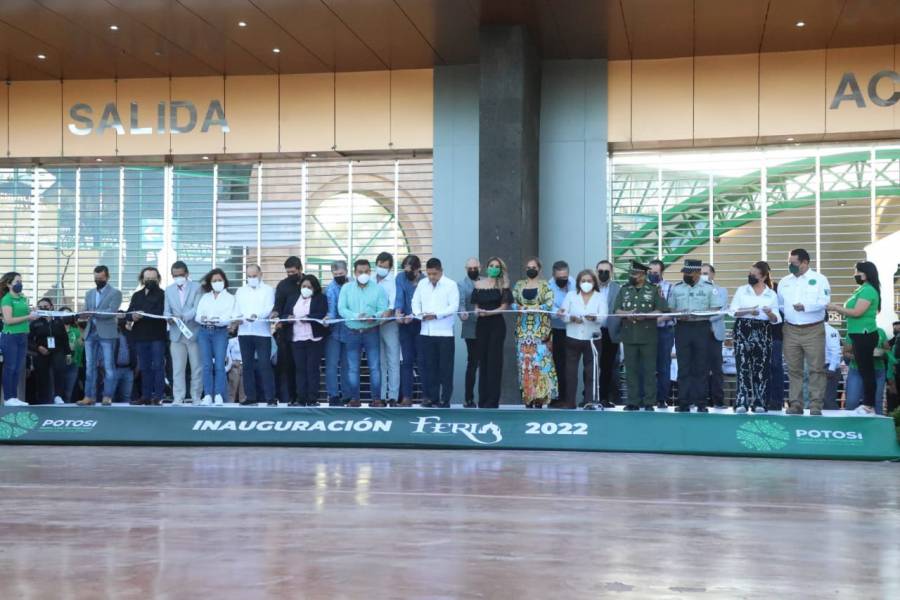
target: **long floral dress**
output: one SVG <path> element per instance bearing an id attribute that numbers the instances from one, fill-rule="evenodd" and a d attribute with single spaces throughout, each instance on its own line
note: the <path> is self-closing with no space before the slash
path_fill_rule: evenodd
<path id="1" fill-rule="evenodd" d="M 518 364 L 518 378 L 524 404 L 540 405 L 557 395 L 558 381 L 554 365 L 551 348 L 547 345 L 552 333 L 550 315 L 539 313 L 522 314 L 517 315 L 515 334 Z M 529 297 L 536 292 L 533 298 L 525 298 L 525 280 L 520 280 L 513 288 L 513 300 L 518 307 L 551 311 L 553 302 L 553 293 L 546 281 L 540 281 L 538 288 L 528 293 Z"/>

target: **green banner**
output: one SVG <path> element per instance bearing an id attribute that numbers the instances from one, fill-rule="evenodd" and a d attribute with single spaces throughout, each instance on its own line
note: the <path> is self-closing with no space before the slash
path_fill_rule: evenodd
<path id="1" fill-rule="evenodd" d="M 0 443 L 35 444 L 235 445 L 268 445 L 507 449 L 603 451 L 868 460 L 900 460 L 900 452 L 891 418 L 883 418 L 649 413 L 601 412 L 542 410 L 405 409 L 152 407 L 95 407 L 83 408 L 39 406 L 0 410 Z"/>

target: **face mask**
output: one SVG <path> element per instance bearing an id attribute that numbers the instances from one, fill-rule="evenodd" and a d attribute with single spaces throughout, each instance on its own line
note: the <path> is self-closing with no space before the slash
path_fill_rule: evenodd
<path id="1" fill-rule="evenodd" d="M 657 284 L 660 283 L 661 279 L 661 275 L 656 273 L 650 273 L 648 276 L 649 282 L 653 284 Z"/>
<path id="2" fill-rule="evenodd" d="M 44 306 L 39 306 L 37 307 L 39 311 L 51 311 L 52 309 L 52 307 Z"/>
<path id="3" fill-rule="evenodd" d="M 593 282 L 585 281 L 584 281 L 580 284 L 580 288 L 582 292 L 586 294 L 590 292 L 594 289 L 594 285 Z"/>
<path id="4" fill-rule="evenodd" d="M 376 273 L 378 277 L 383 278 L 387 277 L 389 275 L 390 271 L 389 269 L 382 267 L 376 267 Z"/>
<path id="5" fill-rule="evenodd" d="M 186 282 L 186 277 L 182 276 L 179 276 L 174 278 L 174 283 L 179 287 L 183 286 Z"/>
<path id="6" fill-rule="evenodd" d="M 492 278 L 500 278 L 502 271 L 499 266 L 489 266 L 486 271 L 488 276 Z"/>
<path id="7" fill-rule="evenodd" d="M 223 291 L 225 287 L 224 281 L 214 281 L 211 285 L 213 291 L 219 293 Z"/>
<path id="8" fill-rule="evenodd" d="M 159 284 L 157 280 L 146 280 L 144 284 L 146 289 L 150 290 L 154 290 L 157 289 Z"/>
<path id="9" fill-rule="evenodd" d="M 370 279 L 370 275 L 367 273 L 363 273 L 359 275 L 356 277 L 358 283 L 364 286 L 368 283 Z"/>
<path id="10" fill-rule="evenodd" d="M 306 299 L 310 298 L 313 294 L 313 290 L 310 288 L 303 287 L 300 291 L 302 297 Z"/>
<path id="11" fill-rule="evenodd" d="M 864 282 L 861 275 L 856 275 L 855 274 L 854 279 L 857 284 L 858 285 L 862 285 Z"/>
<path id="12" fill-rule="evenodd" d="M 257 288 L 261 280 L 257 277 L 248 277 L 247 279 L 247 283 L 249 287 L 253 288 Z"/>
<path id="13" fill-rule="evenodd" d="M 21 282 L 19 282 L 12 285 L 11 289 L 14 293 L 19 294 L 22 292 L 23 286 Z"/>
<path id="14" fill-rule="evenodd" d="M 798 275 L 800 269 L 799 265 L 796 265 L 792 263 L 789 263 L 788 268 L 789 272 L 794 275 Z"/>
<path id="15" fill-rule="evenodd" d="M 107 282 L 105 281 L 99 280 L 95 280 L 95 285 L 98 290 L 102 289 L 106 286 Z"/>
<path id="16" fill-rule="evenodd" d="M 294 282 L 298 282 L 300 280 L 301 276 L 299 273 L 297 274 L 288 275 L 288 279 Z"/>
<path id="17" fill-rule="evenodd" d="M 415 281 L 416 277 L 416 273 L 413 271 L 405 271 L 405 276 L 408 281 Z"/>
<path id="18" fill-rule="evenodd" d="M 560 289 L 566 288 L 568 285 L 568 279 L 566 278 L 556 278 L 555 281 L 557 285 Z"/>
<path id="19" fill-rule="evenodd" d="M 628 283 L 633 286 L 637 286 L 638 284 L 638 278 L 635 276 L 629 276 Z"/>
<path id="20" fill-rule="evenodd" d="M 332 279 L 340 286 L 344 285 L 347 281 L 347 277 L 346 275 L 342 275 L 340 276 L 336 276 Z"/>
<path id="21" fill-rule="evenodd" d="M 610 272 L 605 270 L 598 272 L 598 277 L 600 281 L 604 283 L 608 281 L 610 278 Z"/>
<path id="22" fill-rule="evenodd" d="M 479 275 L 479 270 L 477 269 L 468 269 L 467 271 L 467 275 L 469 279 L 473 280 L 473 281 L 478 279 Z"/>
<path id="23" fill-rule="evenodd" d="M 707 275 L 701 275 L 700 280 L 702 282 L 709 282 L 709 276 Z"/>
<path id="24" fill-rule="evenodd" d="M 748 278 L 748 284 L 752 286 L 757 284 L 758 282 L 759 284 L 759 279 L 753 275 L 749 273 L 747 280 Z"/>
<path id="25" fill-rule="evenodd" d="M 694 284 L 694 280 L 692 275 L 690 274 L 683 274 L 683 282 L 689 285 L 693 285 Z"/>
<path id="26" fill-rule="evenodd" d="M 538 274 L 538 270 L 533 268 L 529 268 L 531 269 L 527 269 L 525 273 L 528 278 L 532 279 L 536 278 Z"/>

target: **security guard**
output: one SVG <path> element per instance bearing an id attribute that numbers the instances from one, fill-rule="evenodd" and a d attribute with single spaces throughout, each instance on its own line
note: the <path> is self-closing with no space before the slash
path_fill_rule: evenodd
<path id="1" fill-rule="evenodd" d="M 707 393 L 709 378 L 707 354 L 708 338 L 710 329 L 709 318 L 679 318 L 676 325 L 675 336 L 676 355 L 678 362 L 678 405 L 675 412 L 690 412 L 692 404 L 697 406 L 697 412 L 708 412 L 707 403 Z M 683 282 L 673 287 L 670 298 L 670 304 L 673 312 L 717 311 L 721 309 L 721 301 L 714 285 L 709 282 L 701 281 L 701 260 L 685 259 L 683 271 Z"/>
<path id="2" fill-rule="evenodd" d="M 655 411 L 656 391 L 655 377 L 656 371 L 657 330 L 655 317 L 643 317 L 627 318 L 628 313 L 656 313 L 668 311 L 668 306 L 657 286 L 646 281 L 649 267 L 633 260 L 628 283 L 621 288 L 615 300 L 614 313 L 627 316 L 621 320 L 621 340 L 624 345 L 624 357 L 626 372 L 627 394 L 626 411 L 637 411 L 642 404 L 646 411 Z"/>

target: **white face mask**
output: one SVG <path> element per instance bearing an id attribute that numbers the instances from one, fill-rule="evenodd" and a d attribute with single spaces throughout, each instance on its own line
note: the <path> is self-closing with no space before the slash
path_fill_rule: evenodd
<path id="1" fill-rule="evenodd" d="M 358 283 L 362 285 L 366 285 L 369 281 L 371 276 L 367 273 L 363 273 L 359 275 L 356 277 Z"/>
<path id="2" fill-rule="evenodd" d="M 218 293 L 223 291 L 225 287 L 224 281 L 218 280 L 220 281 L 216 281 L 212 282 L 211 286 L 213 291 Z"/>
<path id="3" fill-rule="evenodd" d="M 388 276 L 390 272 L 390 270 L 386 268 L 382 267 L 377 267 L 376 269 L 376 273 L 380 278 L 384 278 Z"/>
<path id="4" fill-rule="evenodd" d="M 594 288 L 594 284 L 592 282 L 584 281 L 580 283 L 580 288 L 583 293 L 587 293 L 591 292 Z"/>
<path id="5" fill-rule="evenodd" d="M 703 282 L 709 282 L 709 276 L 707 275 L 701 275 L 700 277 L 700 281 Z"/>
<path id="6" fill-rule="evenodd" d="M 249 287 L 254 288 L 258 287 L 260 280 L 258 277 L 248 277 L 247 279 L 247 283 Z"/>
<path id="7" fill-rule="evenodd" d="M 313 291 L 311 288 L 303 287 L 300 291 L 302 297 L 305 298 L 309 298 L 313 295 Z"/>
<path id="8" fill-rule="evenodd" d="M 182 286 L 186 283 L 186 277 L 182 276 L 179 276 L 174 278 L 174 282 L 177 286 L 181 287 Z"/>

